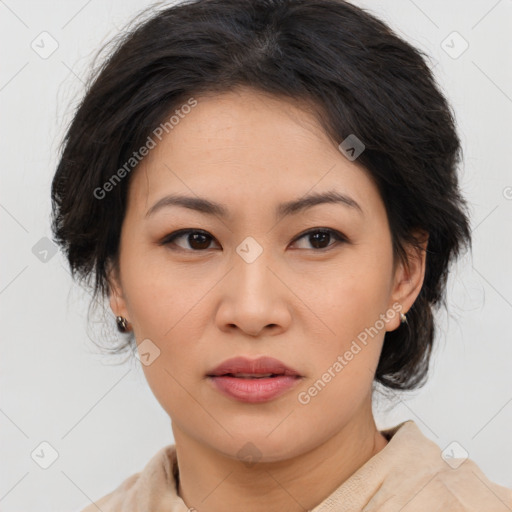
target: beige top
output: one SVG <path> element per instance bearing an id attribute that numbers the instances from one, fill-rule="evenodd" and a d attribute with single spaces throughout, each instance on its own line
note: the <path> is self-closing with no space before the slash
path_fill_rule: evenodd
<path id="1" fill-rule="evenodd" d="M 409 420 L 382 432 L 389 440 L 388 444 L 346 480 L 329 496 L 310 512 L 512 512 L 512 490 L 489 481 L 473 461 L 467 458 L 459 465 L 462 459 L 448 459 L 449 463 L 442 458 L 440 448 L 423 434 L 413 420 Z M 159 450 L 140 472 L 128 477 L 112 492 L 85 508 L 82 512 L 144 512 L 188 512 L 192 511 L 177 494 L 178 469 L 175 445 L 168 445 Z"/>

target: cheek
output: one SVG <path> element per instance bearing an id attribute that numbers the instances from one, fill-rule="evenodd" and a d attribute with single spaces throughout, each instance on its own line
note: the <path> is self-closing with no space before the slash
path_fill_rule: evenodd
<path id="1" fill-rule="evenodd" d="M 304 350 L 311 364 L 312 372 L 302 388 L 302 402 L 310 410 L 311 416 L 330 417 L 333 422 L 346 422 L 353 416 L 370 393 L 375 372 L 378 364 L 385 332 L 380 316 L 384 311 L 384 293 L 380 295 L 371 281 L 367 286 L 359 280 L 355 281 L 342 280 L 334 284 L 330 292 L 319 297 L 318 310 L 323 311 L 322 320 L 327 326 L 319 337 L 312 336 Z M 317 428 L 326 428 L 324 424 Z"/>
<path id="2" fill-rule="evenodd" d="M 302 282 L 301 296 L 307 297 L 307 302 L 314 314 L 322 320 L 329 335 L 340 340 L 347 340 L 357 335 L 361 330 L 374 325 L 379 318 L 380 314 L 384 313 L 389 301 L 392 265 L 391 259 L 386 257 L 385 252 L 375 256 L 369 248 L 355 251 L 349 255 L 323 274 L 316 281 L 317 286 L 313 287 L 310 278 L 305 278 Z"/>
<path id="3" fill-rule="evenodd" d="M 308 298 L 308 305 L 316 316 L 322 321 L 318 323 L 321 333 L 317 336 L 312 335 L 305 350 L 309 353 L 308 359 L 313 362 L 313 373 L 308 381 L 305 400 L 311 399 L 312 408 L 328 407 L 332 403 L 343 403 L 339 410 L 333 410 L 331 414 L 346 414 L 358 406 L 370 390 L 373 377 L 379 361 L 386 325 L 381 319 L 381 315 L 386 313 L 390 290 L 389 279 L 391 268 L 391 259 L 386 259 L 385 252 L 379 259 L 369 247 L 353 253 L 350 258 L 345 258 L 342 264 L 328 272 L 321 280 L 322 286 L 316 289 L 314 293 L 307 291 L 307 284 L 304 280 L 302 293 Z"/>
<path id="4" fill-rule="evenodd" d="M 179 266 L 169 264 L 160 249 L 142 250 L 143 242 L 139 244 L 127 244 L 124 250 L 121 266 L 123 274 L 123 286 L 125 293 L 125 299 L 130 318 L 138 338 L 154 338 L 162 340 L 169 335 L 182 318 L 186 316 L 188 311 L 193 312 L 194 306 L 200 298 L 200 283 L 195 283 L 190 280 L 185 280 Z"/>

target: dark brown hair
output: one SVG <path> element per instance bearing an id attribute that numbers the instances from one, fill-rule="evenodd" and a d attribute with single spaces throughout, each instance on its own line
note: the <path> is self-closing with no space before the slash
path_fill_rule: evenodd
<path id="1" fill-rule="evenodd" d="M 121 225 L 124 217 L 130 173 L 98 198 L 98 192 L 147 140 L 148 135 L 188 99 L 206 93 L 226 92 L 240 85 L 314 105 L 319 121 L 336 146 L 352 133 L 366 145 L 358 160 L 377 185 L 387 211 L 395 257 L 406 261 L 405 243 L 419 244 L 412 232 L 417 228 L 429 233 L 424 284 L 408 315 L 408 323 L 386 334 L 375 380 L 391 389 L 412 389 L 425 383 L 435 332 L 433 309 L 445 304 L 445 291 L 449 265 L 462 247 L 472 245 L 466 204 L 458 189 L 457 167 L 462 155 L 451 108 L 438 87 L 422 53 L 392 32 L 385 24 L 362 9 L 340 0 L 189 0 L 154 13 L 115 41 L 115 48 L 95 72 L 64 138 L 60 160 L 52 185 L 52 225 L 55 241 L 63 247 L 73 274 L 91 286 L 95 297 L 108 295 L 107 264 L 117 262 Z M 135 345 L 133 335 L 122 348 Z"/>

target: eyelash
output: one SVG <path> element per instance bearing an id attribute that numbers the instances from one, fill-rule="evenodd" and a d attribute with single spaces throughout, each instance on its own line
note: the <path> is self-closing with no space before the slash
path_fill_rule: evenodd
<path id="1" fill-rule="evenodd" d="M 331 234 L 329 235 L 337 241 L 334 243 L 330 243 L 327 247 L 319 249 L 312 248 L 311 250 L 315 252 L 324 252 L 329 250 L 334 246 L 340 243 L 348 243 L 348 239 L 341 233 L 339 231 L 328 228 L 314 228 L 303 233 L 293 240 L 293 244 L 299 240 L 315 233 Z M 213 240 L 216 240 L 208 232 L 197 229 L 183 229 L 172 233 L 163 238 L 159 245 L 171 245 L 175 240 L 186 236 L 193 233 L 198 233 L 209 237 Z M 197 250 L 191 249 L 185 249 L 179 246 L 178 249 L 171 249 L 174 250 L 179 250 L 191 252 L 204 252 L 210 249 L 201 249 Z"/>

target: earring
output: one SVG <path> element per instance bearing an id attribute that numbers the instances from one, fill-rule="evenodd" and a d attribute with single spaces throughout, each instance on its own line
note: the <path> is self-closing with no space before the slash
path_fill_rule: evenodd
<path id="1" fill-rule="evenodd" d="M 407 323 L 407 319 L 406 314 L 400 313 L 400 319 L 402 324 L 405 323 Z"/>
<path id="2" fill-rule="evenodd" d="M 120 316 L 117 316 L 116 319 L 117 326 L 119 331 L 124 333 L 125 332 L 127 331 L 127 327 L 128 325 L 127 321 L 124 317 Z"/>

